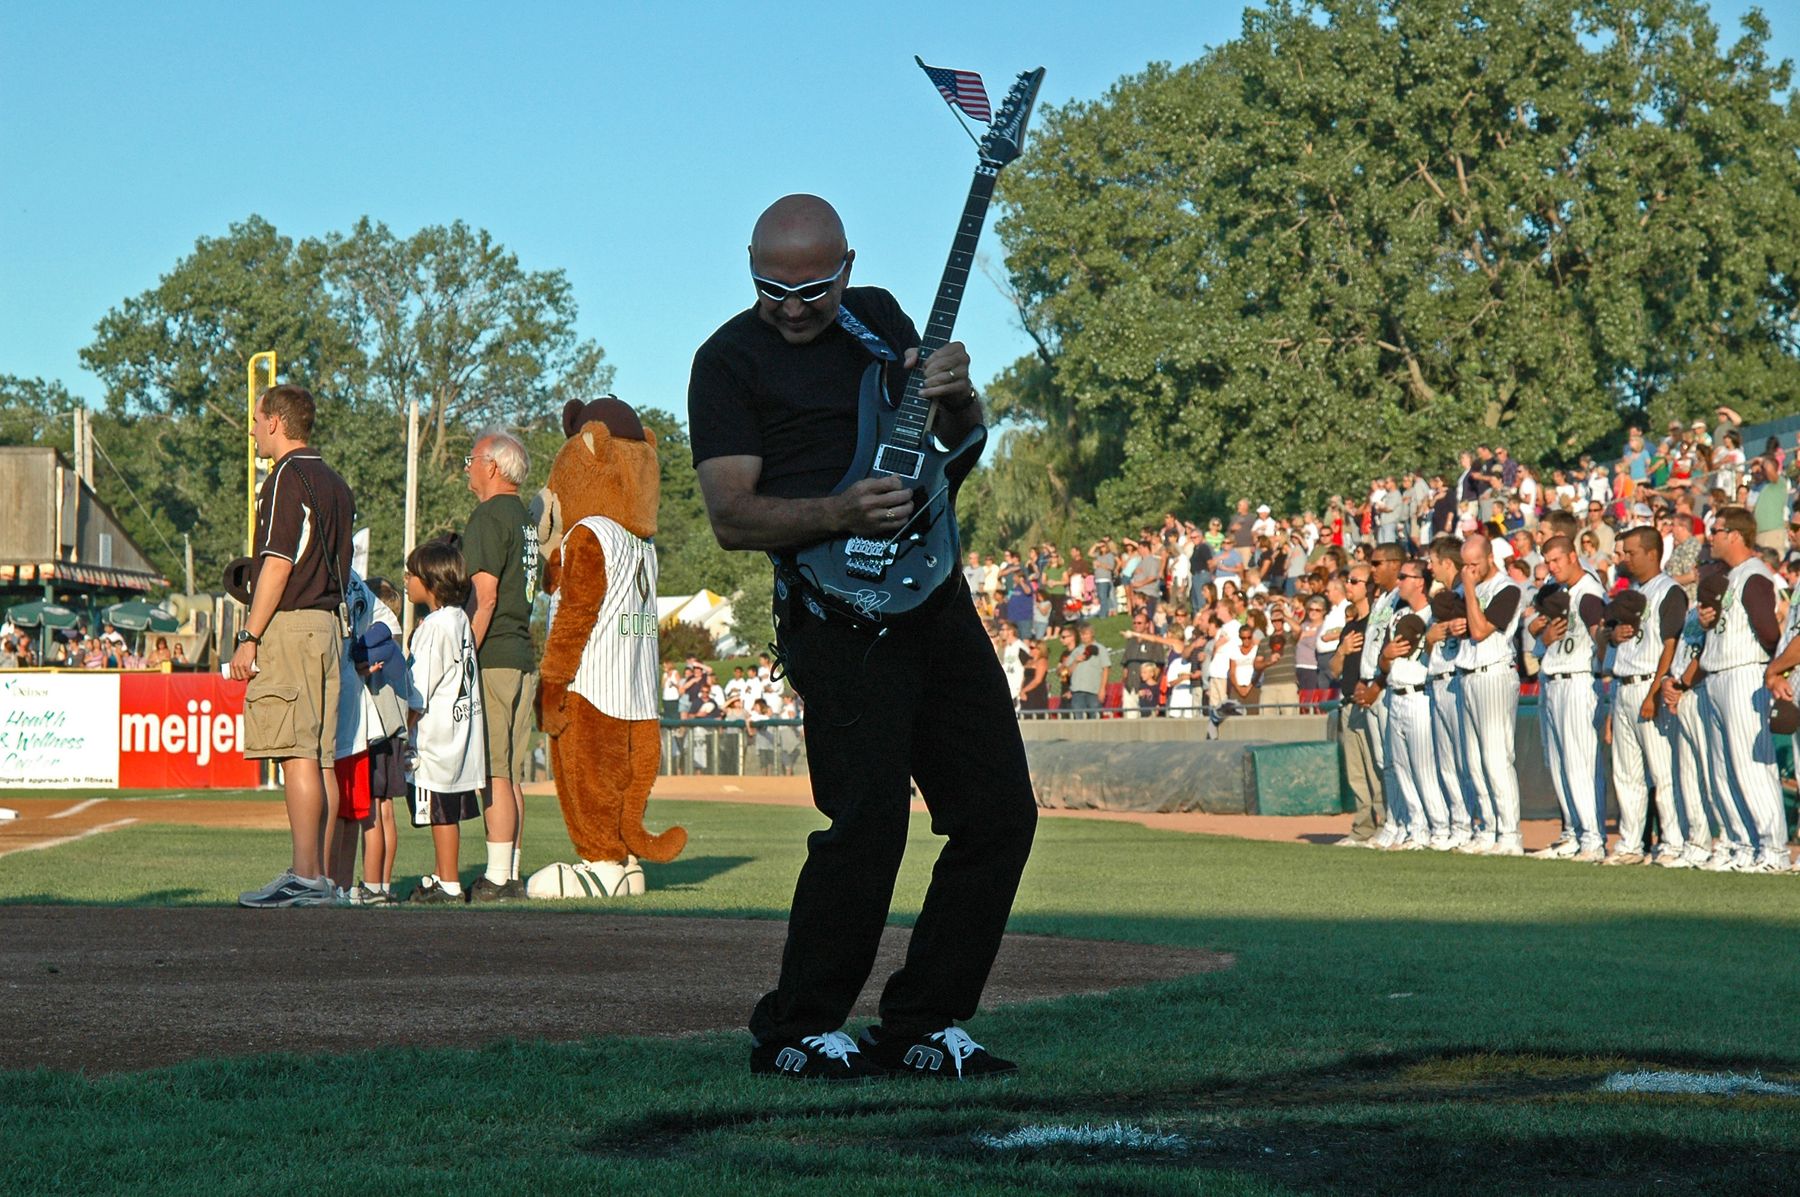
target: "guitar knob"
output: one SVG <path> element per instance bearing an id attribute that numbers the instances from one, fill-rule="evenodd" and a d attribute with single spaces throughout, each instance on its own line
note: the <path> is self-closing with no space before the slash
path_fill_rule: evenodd
<path id="1" fill-rule="evenodd" d="M 902 585 L 910 589 L 917 590 L 919 585 L 914 578 L 908 576 L 901 579 Z"/>
<path id="2" fill-rule="evenodd" d="M 928 554 L 923 558 L 928 568 L 935 568 L 937 564 L 937 558 L 933 555 Z"/>
<path id="3" fill-rule="evenodd" d="M 913 543 L 917 543 L 921 542 L 923 538 L 921 533 L 914 532 L 908 535 L 908 540 Z"/>

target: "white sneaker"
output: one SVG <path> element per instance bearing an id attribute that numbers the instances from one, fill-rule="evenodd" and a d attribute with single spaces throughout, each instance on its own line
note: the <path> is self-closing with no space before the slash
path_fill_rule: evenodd
<path id="1" fill-rule="evenodd" d="M 1374 835 L 1369 842 L 1371 847 L 1384 850 L 1393 848 L 1398 844 L 1400 837 L 1393 828 L 1385 826 Z"/>
<path id="2" fill-rule="evenodd" d="M 1487 855 L 1507 857 L 1521 857 L 1525 855 L 1521 844 L 1515 843 L 1497 844 L 1487 851 Z"/>
<path id="3" fill-rule="evenodd" d="M 1785 849 L 1767 853 L 1757 858 L 1755 868 L 1757 872 L 1768 873 L 1785 873 L 1791 870 L 1792 864 Z"/>
<path id="4" fill-rule="evenodd" d="M 1474 855 L 1482 855 L 1491 854 L 1495 849 L 1496 845 L 1494 840 L 1483 837 L 1475 836 L 1455 850 L 1461 854 Z"/>
<path id="5" fill-rule="evenodd" d="M 1569 858 L 1572 862 L 1596 864 L 1606 862 L 1606 855 L 1604 849 L 1599 847 L 1588 847 L 1581 850 Z"/>
<path id="6" fill-rule="evenodd" d="M 1608 866 L 1640 865 L 1646 863 L 1647 858 L 1642 851 L 1628 850 L 1616 850 L 1611 854 L 1604 857 L 1602 863 Z"/>
<path id="7" fill-rule="evenodd" d="M 1709 856 L 1706 861 L 1698 866 L 1702 870 L 1712 872 L 1721 873 L 1733 871 L 1734 861 L 1733 854 L 1727 849 L 1715 849 Z"/>
<path id="8" fill-rule="evenodd" d="M 1579 849 L 1579 845 L 1572 839 L 1559 839 L 1548 846 L 1525 854 L 1532 859 L 1548 860 L 1555 859 L 1567 859 L 1575 856 Z"/>
<path id="9" fill-rule="evenodd" d="M 1332 846 L 1362 848 L 1369 848 L 1374 846 L 1371 839 L 1359 839 L 1351 835 L 1347 835 L 1337 840 L 1332 842 Z"/>
<path id="10" fill-rule="evenodd" d="M 1671 869 L 1692 869 L 1700 867 L 1700 863 L 1696 862 L 1687 852 L 1661 857 L 1654 862 L 1659 867 Z M 1701 860 L 1705 859 L 1704 853 Z"/>
<path id="11" fill-rule="evenodd" d="M 1412 851 L 1425 850 L 1428 846 L 1426 842 L 1410 837 L 1397 840 L 1389 850 L 1396 851 Z"/>
<path id="12" fill-rule="evenodd" d="M 1440 832 L 1431 836 L 1427 846 L 1433 851 L 1444 852 L 1452 850 L 1456 845 L 1456 841 L 1448 834 Z"/>
<path id="13" fill-rule="evenodd" d="M 1687 867 L 1699 868 L 1705 864 L 1711 855 L 1710 849 L 1689 843 L 1682 853 L 1681 859 L 1687 862 Z M 1684 867 L 1677 865 L 1671 865 L 1667 867 Z"/>
<path id="14" fill-rule="evenodd" d="M 1451 831 L 1449 836 L 1452 850 L 1460 849 L 1464 845 L 1472 841 L 1474 832 L 1468 828 L 1456 828 Z"/>

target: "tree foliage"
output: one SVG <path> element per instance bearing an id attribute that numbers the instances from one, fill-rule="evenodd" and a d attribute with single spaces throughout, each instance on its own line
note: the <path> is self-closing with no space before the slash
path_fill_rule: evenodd
<path id="1" fill-rule="evenodd" d="M 1616 435 L 1625 419 L 1697 414 L 1726 401 L 1753 419 L 1800 402 L 1800 163 L 1800 110 L 1786 94 L 1790 68 L 1765 59 L 1766 23 L 1752 12 L 1742 37 L 1725 46 L 1701 6 L 1681 0 L 1577 5 L 1570 0 L 1327 0 L 1248 11 L 1240 37 L 1190 65 L 1152 67 L 1117 84 L 1103 99 L 1048 112 L 1036 144 L 1000 181 L 1010 214 L 999 224 L 1026 322 L 1043 350 L 1015 363 L 989 391 L 993 409 L 1020 428 L 971 494 L 981 527 L 1025 534 L 1060 521 L 1089 531 L 1247 493 L 1301 503 L 1406 466 L 1447 467 L 1456 449 L 1477 441 L 1506 443 L 1524 460 L 1562 460 Z"/>
<path id="2" fill-rule="evenodd" d="M 252 354 L 273 348 L 283 378 L 309 387 L 319 404 L 314 440 L 357 494 L 359 522 L 371 528 L 371 571 L 397 573 L 402 550 L 405 494 L 406 405 L 416 395 L 422 406 L 418 535 L 463 525 L 474 504 L 460 462 L 484 424 L 511 424 L 533 452 L 533 490 L 560 443 L 560 410 L 565 399 L 604 393 L 613 379 L 599 346 L 575 335 L 576 305 L 562 271 L 528 271 L 486 232 L 457 223 L 397 239 L 385 226 L 364 219 L 348 234 L 294 242 L 254 215 L 219 237 L 205 237 L 152 288 L 108 311 L 81 357 L 106 387 L 95 434 L 118 465 L 116 480 L 100 470 L 100 488 L 131 534 L 171 578 L 179 577 L 180 560 L 166 560 L 184 532 L 194 539 L 197 584 L 208 587 L 245 542 L 246 368 Z M 145 509 L 109 493 L 130 483 Z"/>

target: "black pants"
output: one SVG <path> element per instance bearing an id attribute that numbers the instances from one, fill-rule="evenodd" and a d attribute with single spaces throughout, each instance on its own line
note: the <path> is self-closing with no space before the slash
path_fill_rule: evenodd
<path id="1" fill-rule="evenodd" d="M 804 730 L 815 803 L 832 824 L 808 837 L 808 854 L 797 882 L 778 988 L 758 1001 L 749 1028 L 759 1042 L 828 1032 L 842 1028 L 872 969 L 908 833 L 911 779 L 916 779 L 936 834 L 946 836 L 902 968 L 889 978 L 879 1005 L 883 1033 L 904 1035 L 936 1030 L 973 1016 L 997 951 L 1034 835 L 1037 809 L 1006 680 L 966 590 L 947 598 L 938 609 L 877 638 L 836 619 L 821 621 L 797 603 L 779 628 L 789 676 L 806 701 Z"/>

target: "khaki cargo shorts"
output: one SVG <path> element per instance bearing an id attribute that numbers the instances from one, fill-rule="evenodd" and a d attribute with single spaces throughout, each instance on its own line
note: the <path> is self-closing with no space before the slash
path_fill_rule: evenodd
<path id="1" fill-rule="evenodd" d="M 248 759 L 305 759 L 329 766 L 334 762 L 338 711 L 341 638 L 338 620 L 332 611 L 278 611 L 265 632 L 257 656 L 258 671 L 249 682 L 245 694 L 244 756 Z"/>
<path id="2" fill-rule="evenodd" d="M 522 781 L 534 720 L 533 711 L 539 674 L 514 669 L 482 668 L 481 673 L 488 751 L 488 776 L 506 779 L 516 784 Z"/>

